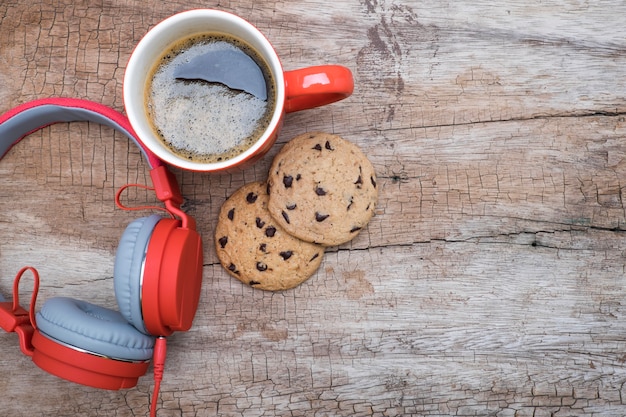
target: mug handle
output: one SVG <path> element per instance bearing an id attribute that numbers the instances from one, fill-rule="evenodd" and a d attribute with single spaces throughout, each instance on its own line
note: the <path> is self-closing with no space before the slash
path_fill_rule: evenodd
<path id="1" fill-rule="evenodd" d="M 335 102 L 346 98 L 351 95 L 354 89 L 354 83 L 352 73 L 348 68 L 338 65 L 318 65 L 284 72 L 285 90 L 285 112 L 289 113 L 321 106 Z"/>

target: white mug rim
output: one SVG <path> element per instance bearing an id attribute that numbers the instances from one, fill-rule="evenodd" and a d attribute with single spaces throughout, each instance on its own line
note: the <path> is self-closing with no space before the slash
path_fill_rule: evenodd
<path id="1" fill-rule="evenodd" d="M 123 94 L 125 109 L 131 125 L 140 139 L 155 155 L 168 164 L 187 170 L 208 172 L 228 170 L 245 162 L 251 158 L 273 138 L 279 127 L 283 116 L 285 95 L 283 69 L 275 50 L 268 40 L 254 25 L 242 18 L 226 11 L 211 9 L 192 9 L 171 16 L 157 24 L 144 35 L 135 48 L 128 62 L 123 81 Z M 254 48 L 267 62 L 274 78 L 276 91 L 275 108 L 269 124 L 263 133 L 250 148 L 234 157 L 219 162 L 201 162 L 188 159 L 174 153 L 157 137 L 148 121 L 144 104 L 144 94 L 148 73 L 145 68 L 152 67 L 165 49 L 158 45 L 165 44 L 170 45 L 179 40 L 197 33 L 215 31 L 241 38 L 242 33 L 254 37 Z M 202 20 L 220 21 L 224 26 L 228 26 L 229 30 L 213 30 L 209 27 L 205 30 L 187 30 L 185 26 L 191 21 L 198 22 Z M 172 35 L 177 28 L 185 33 L 176 37 Z M 146 56 L 155 57 L 148 63 Z M 251 43 L 249 39 L 244 39 L 247 43 Z M 155 45 L 159 50 L 155 52 Z M 140 88 L 141 94 L 137 94 Z"/>

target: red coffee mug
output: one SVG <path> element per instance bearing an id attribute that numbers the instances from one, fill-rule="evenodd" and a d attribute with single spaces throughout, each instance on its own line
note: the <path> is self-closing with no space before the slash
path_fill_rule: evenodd
<path id="1" fill-rule="evenodd" d="M 308 109 L 332 103 L 350 96 L 354 87 L 352 73 L 348 68 L 337 65 L 327 65 L 315 66 L 289 71 L 284 71 L 276 52 L 264 35 L 250 23 L 243 19 L 227 12 L 208 9 L 196 9 L 177 14 L 159 23 L 143 37 L 130 57 L 124 78 L 124 104 L 130 123 L 140 139 L 151 151 L 168 164 L 192 171 L 209 172 L 229 171 L 244 168 L 256 161 L 268 151 L 274 143 L 281 127 L 286 113 Z M 209 162 L 189 157 L 175 152 L 159 137 L 147 113 L 145 100 L 148 78 L 164 53 L 175 43 L 194 35 L 208 32 L 222 34 L 241 40 L 252 48 L 267 64 L 274 80 L 276 93 L 274 110 L 268 125 L 248 149 L 224 160 Z"/>

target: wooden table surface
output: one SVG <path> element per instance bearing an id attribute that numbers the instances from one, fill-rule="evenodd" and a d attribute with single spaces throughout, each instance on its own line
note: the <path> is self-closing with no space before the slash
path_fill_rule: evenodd
<path id="1" fill-rule="evenodd" d="M 213 7 L 239 14 L 260 28 L 275 46 L 287 70 L 326 62 L 345 65 L 353 71 L 356 91 L 345 102 L 289 115 L 275 148 L 255 166 L 237 174 L 208 175 L 174 170 L 186 198 L 185 209 L 196 217 L 204 242 L 204 277 L 200 305 L 192 330 L 169 337 L 168 361 L 158 407 L 160 416 L 626 416 L 626 183 L 626 3 L 618 0 L 536 0 L 427 2 L 414 0 L 182 1 L 0 1 L 0 113 L 31 99 L 62 96 L 96 100 L 123 112 L 122 81 L 130 52 L 149 28 L 174 13 L 196 7 Z M 0 164 L 0 292 L 10 295 L 13 276 L 23 265 L 35 265 L 42 278 L 38 306 L 52 296 L 69 296 L 116 309 L 112 279 L 115 250 L 124 227 L 141 213 L 121 211 L 114 206 L 114 193 L 126 183 L 150 183 L 147 166 L 138 150 L 122 135 L 98 124 L 59 124 L 34 133 L 10 151 Z M 288 139 L 306 131 L 330 131 L 358 144 L 373 162 L 379 178 L 379 201 L 374 219 L 353 242 L 328 249 L 317 273 L 296 289 L 274 293 L 252 289 L 227 275 L 215 256 L 213 233 L 221 203 L 243 183 L 265 179 L 272 157 Z M 132 390 L 106 391 L 79 386 L 46 374 L 20 353 L 15 334 L 0 336 L 0 414 L 10 416 L 147 416 L 153 383 L 151 369 Z M 134 205 L 155 202 L 151 192 L 131 188 L 125 200 Z M 30 284 L 24 284 L 22 301 L 27 304 Z"/>

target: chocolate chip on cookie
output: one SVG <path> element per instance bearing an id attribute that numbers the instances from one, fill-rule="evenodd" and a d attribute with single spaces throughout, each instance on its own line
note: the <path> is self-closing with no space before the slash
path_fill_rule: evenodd
<path id="1" fill-rule="evenodd" d="M 270 195 L 268 208 L 274 220 L 289 233 L 303 240 L 327 246 L 337 245 L 351 240 L 365 227 L 373 215 L 378 195 L 375 171 L 370 161 L 356 145 L 335 135 L 324 133 L 308 133 L 296 137 L 283 146 L 273 161 L 268 178 L 269 193 Z"/>
<path id="2" fill-rule="evenodd" d="M 284 290 L 295 287 L 310 277 L 319 268 L 324 250 L 322 246 L 301 240 L 287 233 L 272 217 L 267 210 L 268 198 L 266 183 L 255 182 L 244 185 L 226 200 L 221 209 L 215 233 L 215 248 L 220 261 L 230 275 L 255 288 L 266 290 Z"/>

